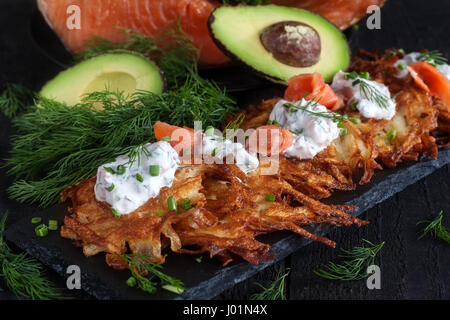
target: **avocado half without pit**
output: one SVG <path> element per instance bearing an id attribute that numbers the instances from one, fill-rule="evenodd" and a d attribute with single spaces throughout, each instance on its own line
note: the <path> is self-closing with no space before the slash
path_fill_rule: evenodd
<path id="1" fill-rule="evenodd" d="M 159 69 L 154 63 L 142 55 L 134 52 L 123 50 L 117 50 L 84 61 L 58 74 L 56 77 L 45 84 L 40 93 L 44 97 L 70 105 L 74 105 L 80 102 L 83 95 L 97 91 L 103 91 L 106 89 L 113 92 L 122 92 L 127 95 L 139 90 L 149 91 L 158 94 L 162 93 L 165 81 Z"/>
<path id="2" fill-rule="evenodd" d="M 271 5 L 264 6 L 225 6 L 217 8 L 211 15 L 209 21 L 210 32 L 217 45 L 228 55 L 249 67 L 257 73 L 274 82 L 285 83 L 292 77 L 299 74 L 317 72 L 321 73 L 326 81 L 330 82 L 335 73 L 348 67 L 350 59 L 350 53 L 345 36 L 331 23 L 321 16 L 305 10 L 294 8 Z"/>

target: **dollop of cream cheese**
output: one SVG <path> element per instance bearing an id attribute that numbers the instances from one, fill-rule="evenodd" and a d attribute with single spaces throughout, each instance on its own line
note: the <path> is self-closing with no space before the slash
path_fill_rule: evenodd
<path id="1" fill-rule="evenodd" d="M 215 163 L 219 163 L 225 158 L 230 155 L 234 155 L 234 162 L 239 168 L 242 171 L 246 174 L 257 169 L 259 165 L 259 161 L 257 157 L 249 153 L 244 147 L 241 143 L 236 143 L 221 136 L 215 135 L 209 135 L 203 134 L 202 141 L 202 154 L 207 155 L 215 159 Z"/>
<path id="2" fill-rule="evenodd" d="M 115 161 L 101 166 L 97 169 L 97 180 L 94 188 L 96 199 L 99 201 L 107 202 L 118 214 L 123 215 L 131 213 L 152 198 L 157 196 L 162 188 L 171 186 L 180 161 L 177 153 L 168 142 L 161 141 L 152 144 L 148 143 L 141 148 L 137 150 L 138 155 L 130 164 L 130 159 L 129 155 L 124 155 L 117 157 Z M 155 176 L 150 175 L 150 166 L 159 166 L 159 174 Z"/>
<path id="3" fill-rule="evenodd" d="M 282 153 L 287 157 L 291 157 L 301 159 L 311 159 L 318 153 L 328 147 L 329 144 L 339 136 L 340 130 L 332 119 L 316 115 L 300 109 L 285 107 L 291 104 L 295 106 L 301 107 L 314 113 L 330 113 L 326 107 L 317 103 L 310 103 L 303 99 L 296 102 L 291 102 L 284 100 L 277 102 L 270 115 L 269 119 L 278 123 L 282 128 L 290 130 L 294 137 L 293 144 Z"/>
<path id="4" fill-rule="evenodd" d="M 382 83 L 358 77 L 359 80 L 364 82 L 374 90 L 377 95 L 382 96 L 385 103 L 382 105 L 378 104 L 374 99 L 367 96 L 361 88 L 360 84 L 353 85 L 355 80 L 351 79 L 346 80 L 345 77 L 348 73 L 340 71 L 334 76 L 331 86 L 334 92 L 343 94 L 348 96 L 348 92 L 353 93 L 349 100 L 349 103 L 357 102 L 356 108 L 365 118 L 385 119 L 389 120 L 392 119 L 396 111 L 396 103 L 391 97 L 388 87 Z"/>
<path id="5" fill-rule="evenodd" d="M 398 60 L 394 65 L 395 67 L 399 69 L 399 71 L 395 76 L 398 78 L 403 78 L 407 76 L 409 72 L 406 68 L 406 66 L 409 66 L 416 62 L 423 61 L 425 60 L 421 58 L 422 54 L 418 52 L 412 52 L 407 54 L 403 57 L 404 58 Z M 450 66 L 447 64 L 437 64 L 437 69 L 446 76 L 446 78 L 450 80 Z"/>

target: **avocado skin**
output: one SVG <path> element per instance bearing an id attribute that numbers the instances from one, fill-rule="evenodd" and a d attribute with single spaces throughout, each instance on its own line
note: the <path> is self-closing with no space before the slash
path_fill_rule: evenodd
<path id="1" fill-rule="evenodd" d="M 245 62 L 242 58 L 230 51 L 223 42 L 219 40 L 220 37 L 215 34 L 212 26 L 216 20 L 215 13 L 219 10 L 224 7 L 247 7 L 244 5 L 232 6 L 226 5 L 215 8 L 211 13 L 208 20 L 208 29 L 211 36 L 214 42 L 228 57 L 242 66 L 247 70 L 251 71 L 256 75 L 265 79 L 271 82 L 278 83 L 278 84 L 287 85 L 286 81 L 278 77 L 267 74 L 257 69 L 252 67 L 249 63 Z M 349 61 L 350 63 L 351 57 L 351 51 L 348 42 L 344 33 L 340 31 L 338 27 L 333 23 L 328 20 L 321 15 L 313 12 L 308 12 L 312 15 L 314 15 L 326 20 L 330 24 L 334 26 L 339 32 L 345 41 L 346 49 L 349 55 Z M 252 6 L 253 8 L 270 6 L 275 7 L 280 7 L 275 5 L 255 5 L 257 6 Z M 346 67 L 343 71 L 347 70 L 350 64 L 349 62 Z"/>

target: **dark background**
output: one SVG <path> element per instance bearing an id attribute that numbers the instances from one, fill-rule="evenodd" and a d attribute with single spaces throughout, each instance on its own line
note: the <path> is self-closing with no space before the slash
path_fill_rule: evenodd
<path id="1" fill-rule="evenodd" d="M 268 268 L 215 298 L 220 299 L 248 299 L 251 294 L 260 290 L 255 283 L 267 285 L 281 272 L 291 269 L 287 284 L 287 298 L 292 299 L 450 299 L 450 264 L 449 245 L 441 241 L 425 238 L 419 241 L 416 234 L 422 229 L 416 225 L 419 221 L 434 218 L 440 210 L 444 210 L 444 225 L 450 225 L 450 204 L 449 190 L 450 166 L 446 165 L 421 181 L 409 187 L 389 200 L 374 207 L 361 217 L 371 221 L 369 226 L 362 228 L 339 228 L 328 236 L 337 242 L 336 250 L 314 243 L 301 249 L 286 259 Z M 383 50 L 392 47 L 403 48 L 406 52 L 425 48 L 441 50 L 448 58 L 450 54 L 450 0 L 390 0 L 382 10 L 381 30 L 368 30 L 364 23 L 351 35 L 350 45 L 352 49 L 358 48 Z M 0 0 L 0 87 L 9 82 L 22 84 L 37 90 L 62 69 L 42 52 L 32 40 L 30 29 L 30 18 L 34 9 L 33 0 Z M 314 275 L 313 271 L 323 263 L 338 259 L 339 248 L 349 249 L 362 244 L 362 239 L 367 239 L 375 243 L 385 241 L 385 245 L 375 261 L 381 267 L 381 290 L 368 290 L 365 281 L 348 282 L 324 280 Z M 9 210 L 8 226 L 24 216 L 40 212 L 34 207 L 21 205 L 8 199 L 5 191 L 12 181 L 2 170 L 0 174 L 0 215 Z M 10 147 L 9 138 L 13 132 L 6 119 L 0 116 L 0 158 L 5 158 Z M 262 93 L 255 90 L 239 97 L 241 102 L 260 98 Z M 49 276 L 61 288 L 65 282 L 48 269 Z M 7 291 L 0 291 L 0 299 L 10 299 L 15 297 Z M 75 297 L 90 299 L 87 294 L 79 291 Z"/>

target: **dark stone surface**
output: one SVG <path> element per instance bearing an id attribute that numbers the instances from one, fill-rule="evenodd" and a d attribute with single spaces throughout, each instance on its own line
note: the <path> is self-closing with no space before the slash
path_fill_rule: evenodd
<path id="1" fill-rule="evenodd" d="M 169 257 L 166 268 L 170 274 L 184 279 L 189 288 L 201 280 L 200 287 L 188 290 L 183 297 L 211 298 L 228 288 L 217 299 L 245 299 L 258 290 L 255 281 L 267 285 L 277 273 L 292 269 L 287 284 L 288 299 L 450 299 L 450 282 L 448 245 L 431 239 L 417 240 L 418 221 L 433 218 L 441 209 L 450 213 L 449 194 L 450 165 L 437 169 L 448 161 L 449 154 L 447 150 L 436 162 L 422 162 L 410 167 L 404 164 L 399 172 L 407 173 L 390 180 L 387 173 L 381 172 L 376 175 L 373 186 L 378 187 L 378 191 L 364 193 L 370 186 L 361 187 L 356 194 L 364 194 L 369 198 L 359 199 L 360 213 L 370 206 L 391 196 L 408 185 L 435 171 L 431 175 L 364 213 L 361 217 L 372 221 L 369 226 L 362 228 L 343 228 L 331 230 L 329 237 L 337 242 L 339 248 L 349 248 L 362 243 L 362 239 L 386 243 L 376 260 L 382 271 L 382 290 L 368 290 L 364 281 L 348 282 L 322 280 L 311 272 L 321 264 L 337 258 L 340 250 L 333 250 L 316 243 L 308 245 L 285 258 L 288 253 L 306 242 L 298 237 L 286 234 L 275 234 L 270 240 L 287 236 L 275 245 L 275 249 L 283 252 L 276 263 L 262 270 L 266 265 L 253 266 L 246 264 L 235 264 L 220 272 L 216 261 L 204 261 L 194 267 L 197 277 L 185 279 L 185 266 L 192 265 L 193 257 L 179 256 Z M 450 51 L 448 13 L 450 9 L 450 2 L 444 1 L 390 0 L 382 12 L 382 30 L 367 30 L 362 24 L 359 31 L 351 35 L 351 48 L 382 49 L 394 46 L 403 47 L 406 51 L 424 48 L 440 50 L 448 55 Z M 1 170 L 0 191 L 0 215 L 7 209 L 10 213 L 8 225 L 12 227 L 7 234 L 21 246 L 27 246 L 31 253 L 41 258 L 62 275 L 66 266 L 72 260 L 94 272 L 84 275 L 83 282 L 87 290 L 103 298 L 125 296 L 131 298 L 149 298 L 140 295 L 138 290 L 128 290 L 124 284 L 127 274 L 114 272 L 106 268 L 101 257 L 85 259 L 79 249 L 54 234 L 38 241 L 29 237 L 32 232 L 26 219 L 23 223 L 14 224 L 28 216 L 45 216 L 44 211 L 35 207 L 20 205 L 8 199 L 4 191 L 11 181 Z M 0 71 L 0 85 L 10 82 L 20 83 L 37 90 L 62 68 L 39 50 L 31 39 L 30 24 L 33 9 L 32 0 L 3 0 L 0 4 Z M 7 154 L 11 129 L 9 122 L 0 118 L 0 157 L 4 158 Z M 242 105 L 270 96 L 276 89 L 262 91 L 254 90 L 238 96 Z M 48 274 L 60 287 L 64 286 L 64 280 L 49 268 Z M 104 283 L 102 275 L 114 273 L 108 280 L 114 287 L 98 285 L 99 280 Z M 54 207 L 50 214 L 59 219 L 63 216 L 62 208 Z M 356 196 L 350 192 L 332 198 L 346 201 Z M 0 293 L 0 299 L 14 298 L 7 290 Z M 91 298 L 86 293 L 76 292 L 77 298 Z M 172 298 L 169 293 L 162 292 L 156 298 Z M 450 221 L 446 215 L 443 223 L 450 226 Z M 214 281 L 204 282 L 213 276 Z"/>

